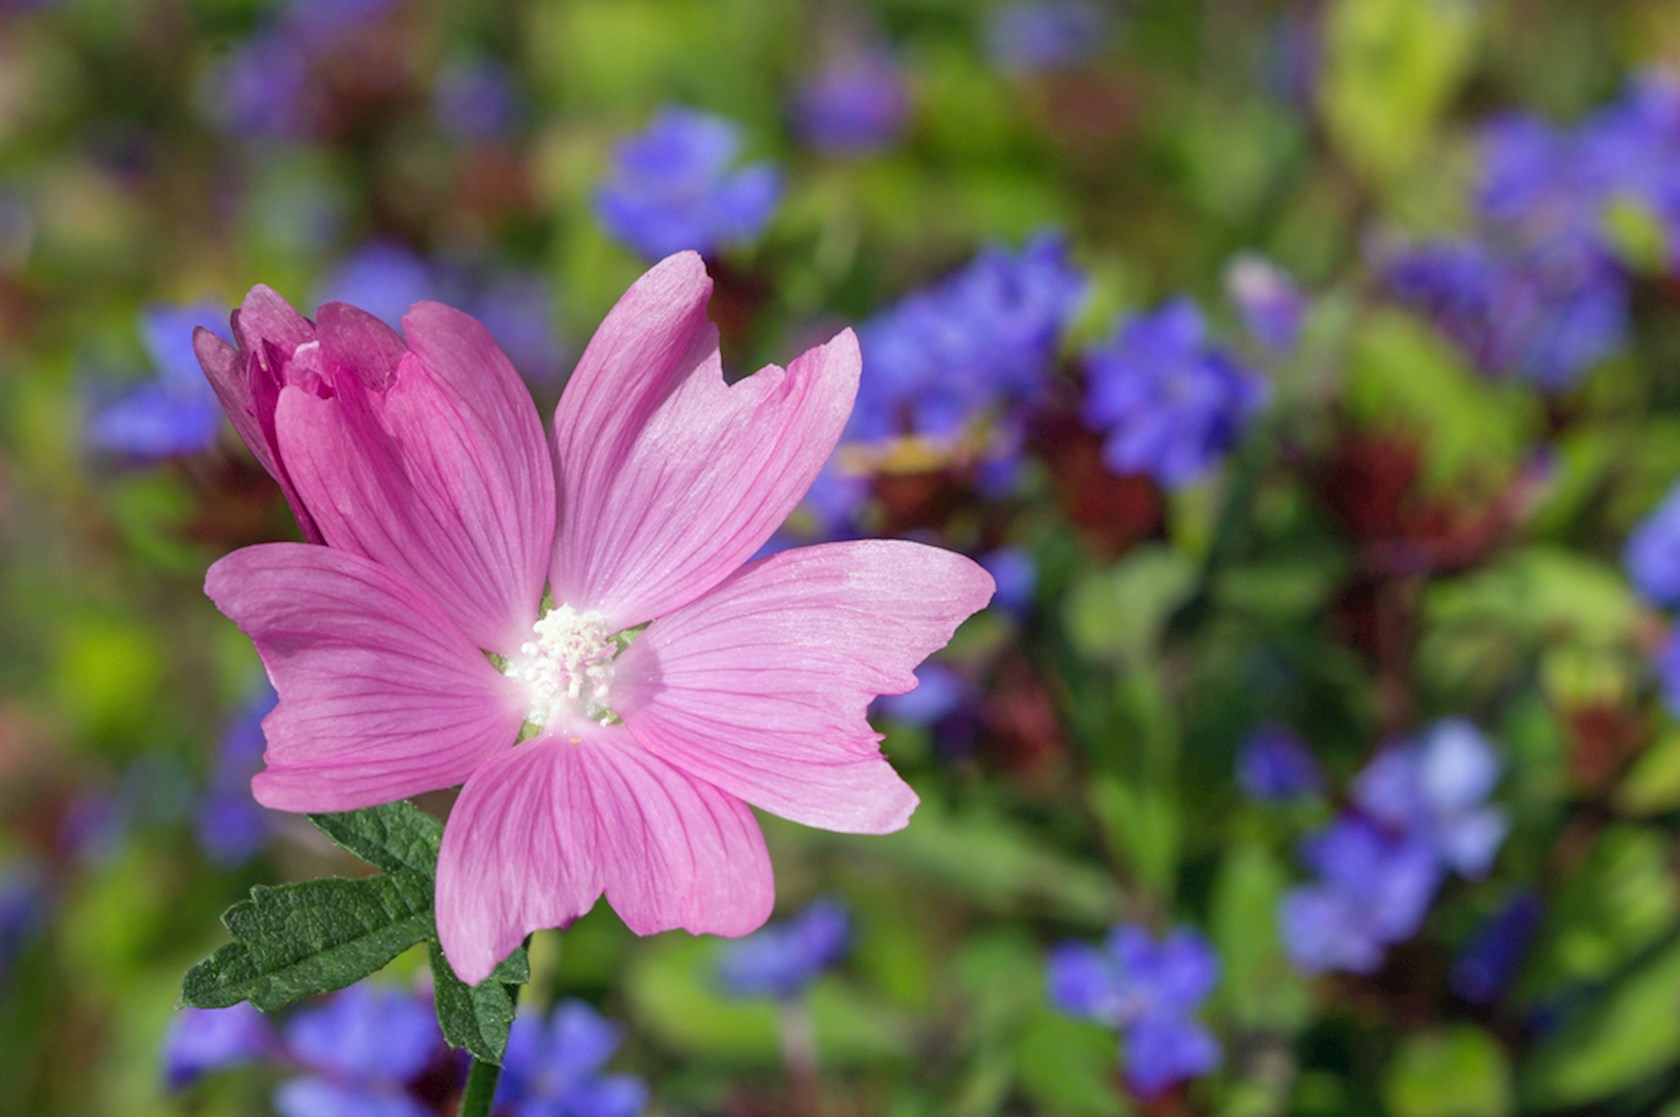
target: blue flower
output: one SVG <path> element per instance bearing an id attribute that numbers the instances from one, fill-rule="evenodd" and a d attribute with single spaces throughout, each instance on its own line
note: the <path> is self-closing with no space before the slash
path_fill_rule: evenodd
<path id="1" fill-rule="evenodd" d="M 1265 349 L 1275 355 L 1287 354 L 1296 348 L 1306 309 L 1306 299 L 1288 275 L 1270 261 L 1253 254 L 1242 254 L 1233 259 L 1225 272 L 1226 288 L 1241 317 L 1245 330 Z"/>
<path id="2" fill-rule="evenodd" d="M 1550 392 L 1571 388 L 1587 371 L 1623 346 L 1629 332 L 1629 293 L 1625 275 L 1603 251 L 1581 239 L 1529 246 L 1496 247 L 1479 241 L 1441 242 L 1413 247 L 1396 255 L 1385 268 L 1387 283 L 1398 299 L 1428 314 L 1446 335 L 1462 347 L 1478 368 L 1492 376 L 1515 376 Z"/>
<path id="3" fill-rule="evenodd" d="M 862 51 L 830 62 L 794 93 L 793 118 L 800 135 L 808 145 L 820 151 L 843 154 L 879 150 L 896 141 L 902 130 L 909 110 L 909 99 L 902 75 L 891 55 L 881 50 Z"/>
<path id="4" fill-rule="evenodd" d="M 1654 657 L 1653 664 L 1664 703 L 1672 714 L 1680 718 L 1680 627 L 1674 628 Z"/>
<path id="5" fill-rule="evenodd" d="M 569 367 L 570 353 L 558 325 L 555 294 L 551 283 L 538 272 L 513 270 L 498 272 L 480 281 L 464 301 L 464 308 L 483 324 L 519 372 L 534 387 L 557 390 Z"/>
<path id="6" fill-rule="evenodd" d="M 288 1021 L 283 1032 L 290 1055 L 313 1074 L 286 1082 L 276 1093 L 276 1107 L 283 1117 L 352 1117 L 365 1113 L 385 1117 L 422 1117 L 429 1111 L 405 1093 L 407 1084 L 415 1080 L 439 1052 L 441 1039 L 431 1005 L 404 990 L 363 983 L 347 988 L 316 1007 L 300 1012 Z"/>
<path id="7" fill-rule="evenodd" d="M 1623 554 L 1623 566 L 1636 589 L 1651 603 L 1661 606 L 1680 606 L 1680 486 L 1675 486 L 1651 514 L 1639 524 L 1628 538 Z"/>
<path id="8" fill-rule="evenodd" d="M 94 407 L 87 428 L 87 441 L 94 450 L 147 461 L 206 451 L 215 445 L 220 431 L 221 407 L 194 354 L 192 337 L 195 327 L 224 319 L 224 311 L 210 304 L 181 308 L 152 307 L 140 319 L 141 338 L 155 376 Z"/>
<path id="9" fill-rule="evenodd" d="M 1005 71 L 1020 74 L 1038 74 L 1071 67 L 1096 57 L 1106 48 L 1111 25 L 1104 7 L 1089 0 L 1021 0 L 993 10 L 986 31 L 987 50 L 995 63 Z"/>
<path id="10" fill-rule="evenodd" d="M 13 964 L 26 945 L 47 921 L 51 904 L 51 898 L 42 867 L 29 857 L 17 857 L 8 861 L 0 871 L 0 983 L 10 974 Z"/>
<path id="11" fill-rule="evenodd" d="M 522 106 L 519 92 L 511 72 L 505 64 L 488 57 L 464 55 L 452 59 L 439 70 L 433 92 L 433 111 L 442 129 L 455 138 L 467 141 L 498 139 L 510 133 L 519 119 Z"/>
<path id="12" fill-rule="evenodd" d="M 735 169 L 741 143 L 739 129 L 727 119 L 689 110 L 668 108 L 658 114 L 644 132 L 618 143 L 610 176 L 595 194 L 596 213 L 610 234 L 651 260 L 688 248 L 709 254 L 756 236 L 768 222 L 782 197 L 781 173 L 765 162 Z"/>
<path id="13" fill-rule="evenodd" d="M 1151 314 L 1134 317 L 1122 324 L 1112 340 L 1087 355 L 1089 382 L 1081 416 L 1088 427 L 1105 435 L 1104 461 L 1116 474 L 1147 474 L 1165 487 L 1176 488 L 1196 480 L 1235 447 L 1267 396 L 1263 384 L 1225 351 L 1208 342 L 1203 314 L 1193 301 L 1178 298 Z"/>
<path id="14" fill-rule="evenodd" d="M 177 1014 L 165 1039 L 163 1057 L 166 1084 L 171 1091 L 183 1089 L 208 1073 L 266 1059 L 278 1050 L 276 1038 L 264 1015 L 248 1003 L 240 1003 L 229 1008 L 209 1010 L 186 1008 Z"/>
<path id="15" fill-rule="evenodd" d="M 1049 995 L 1053 1007 L 1068 1015 L 1097 1021 L 1122 1032 L 1127 1080 L 1135 1092 L 1145 1098 L 1216 1068 L 1221 1058 L 1219 1042 L 1193 1017 L 1217 982 L 1219 961 L 1204 939 L 1192 929 L 1179 928 L 1158 943 L 1141 926 L 1126 924 L 1115 927 L 1102 947 L 1069 941 L 1052 949 L 1047 962 Z"/>
<path id="16" fill-rule="evenodd" d="M 984 249 L 969 265 L 934 286 L 918 291 L 863 324 L 859 331 L 865 370 L 845 441 L 871 443 L 912 436 L 944 442 L 956 439 L 983 417 L 1009 424 L 1008 407 L 1036 402 L 1046 390 L 1062 335 L 1086 292 L 1085 278 L 1069 263 L 1065 238 L 1048 232 L 1035 237 L 1016 254 L 996 245 Z"/>
<path id="17" fill-rule="evenodd" d="M 319 304 L 336 301 L 350 304 L 365 310 L 396 329 L 412 304 L 422 301 L 450 297 L 449 279 L 409 247 L 393 241 L 372 241 L 362 245 L 337 265 L 317 286 L 315 301 Z"/>
<path id="18" fill-rule="evenodd" d="M 1485 805 L 1500 777 L 1501 765 L 1491 746 L 1473 725 L 1459 718 L 1438 723 L 1421 739 L 1385 749 L 1363 771 L 1354 784 L 1354 801 L 1372 819 L 1429 846 L 1442 865 L 1466 877 L 1484 877 L 1508 830 L 1508 820 L 1501 809 Z"/>
<path id="19" fill-rule="evenodd" d="M 1369 974 L 1379 967 L 1387 946 L 1411 937 L 1420 928 L 1441 881 L 1442 870 L 1432 850 L 1422 842 L 1388 833 L 1360 817 L 1344 815 L 1308 840 L 1302 849 L 1303 860 L 1319 877 L 1318 883 L 1300 886 L 1285 895 L 1280 911 L 1281 930 L 1287 955 L 1298 968 L 1309 973 L 1336 969 Z"/>
<path id="20" fill-rule="evenodd" d="M 991 606 L 1019 618 L 1030 612 L 1037 586 L 1038 572 L 1037 565 L 1030 553 L 1019 547 L 1002 547 L 979 557 L 980 563 L 993 578 L 996 586 Z"/>
<path id="21" fill-rule="evenodd" d="M 273 836 L 274 817 L 254 800 L 250 791 L 250 780 L 261 768 L 265 739 L 261 724 L 278 700 L 273 688 L 265 680 L 259 690 L 230 723 L 220 743 L 211 780 L 197 819 L 198 843 L 208 857 L 222 865 L 239 865 L 259 853 Z"/>
<path id="22" fill-rule="evenodd" d="M 629 1075 L 604 1075 L 601 1071 L 620 1043 L 619 1030 L 601 1018 L 592 1007 L 574 1000 L 559 1004 L 546 1019 L 522 1014 L 513 1024 L 496 1096 L 497 1111 L 516 1117 L 633 1117 L 646 1107 L 649 1092 L 642 1081 Z"/>
<path id="23" fill-rule="evenodd" d="M 723 985 L 733 996 L 789 999 L 800 995 L 820 974 L 840 960 L 849 948 L 851 935 L 850 916 L 844 905 L 833 899 L 819 899 L 793 918 L 767 927 L 747 937 L 724 944 L 718 971 Z"/>
<path id="24" fill-rule="evenodd" d="M 1262 801 L 1280 801 L 1318 794 L 1324 789 L 1324 773 L 1311 751 L 1298 735 L 1282 726 L 1268 725 L 1255 730 L 1243 745 L 1238 757 L 1237 778 L 1242 789 L 1252 798 Z"/>
<path id="25" fill-rule="evenodd" d="M 1472 1003 L 1486 1005 L 1497 1001 L 1515 978 L 1540 927 L 1543 910 L 1539 894 L 1523 888 L 1517 892 L 1492 916 L 1480 926 L 1454 962 L 1450 975 L 1450 986 L 1457 995 Z"/>

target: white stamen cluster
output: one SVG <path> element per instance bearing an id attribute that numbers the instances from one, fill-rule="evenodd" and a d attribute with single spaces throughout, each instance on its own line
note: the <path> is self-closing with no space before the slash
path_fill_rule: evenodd
<path id="1" fill-rule="evenodd" d="M 518 656 L 510 659 L 503 673 L 527 686 L 531 702 L 526 719 L 539 726 L 547 725 L 557 714 L 570 713 L 607 725 L 613 718 L 607 703 L 614 670 L 612 661 L 618 650 L 607 617 L 597 612 L 579 612 L 568 605 L 560 605 L 543 616 L 534 625 L 535 638 L 521 645 Z"/>

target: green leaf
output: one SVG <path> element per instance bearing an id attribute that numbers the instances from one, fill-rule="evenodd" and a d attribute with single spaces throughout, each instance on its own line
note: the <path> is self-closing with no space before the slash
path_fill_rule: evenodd
<path id="1" fill-rule="evenodd" d="M 1493 1036 L 1478 1027 L 1461 1025 L 1407 1038 L 1388 1069 L 1383 1086 L 1386 1112 L 1395 1117 L 1505 1117 L 1513 1108 L 1510 1068 L 1504 1050 Z"/>
<path id="2" fill-rule="evenodd" d="M 1605 996 L 1535 1049 L 1524 1067 L 1522 1090 L 1526 1105 L 1543 1109 L 1578 1108 L 1636 1085 L 1680 1060 L 1680 945 L 1671 945 L 1645 966 L 1626 976 Z"/>
<path id="3" fill-rule="evenodd" d="M 505 1052 L 509 1031 L 516 1014 L 517 988 L 531 979 L 527 949 L 522 946 L 499 966 L 490 978 L 476 986 L 469 986 L 456 977 L 435 937 L 427 946 L 433 974 L 435 1008 L 445 1039 L 453 1046 L 467 1050 L 477 1059 L 499 1065 Z"/>
<path id="4" fill-rule="evenodd" d="M 429 878 L 434 877 L 442 833 L 442 823 L 405 800 L 385 805 L 344 813 L 310 815 L 310 821 L 338 844 L 369 864 L 387 873 L 414 872 Z"/>
<path id="5" fill-rule="evenodd" d="M 1139 546 L 1122 564 L 1085 576 L 1072 587 L 1063 615 L 1070 640 L 1080 652 L 1095 659 L 1132 659 L 1148 655 L 1173 611 L 1189 596 L 1195 586 L 1196 570 L 1191 561 L 1166 545 Z"/>
<path id="6" fill-rule="evenodd" d="M 200 1008 L 224 1008 L 245 1000 L 268 1012 L 304 997 L 343 988 L 379 970 L 404 950 L 432 936 L 432 894 L 428 881 L 410 873 L 357 880 L 328 878 L 277 887 L 255 886 L 249 899 L 230 907 L 223 920 L 236 939 L 190 970 L 183 984 L 182 1004 Z"/>
<path id="7" fill-rule="evenodd" d="M 1129 1111 L 1118 1090 L 1119 1070 L 1118 1039 L 1111 1029 L 1066 1018 L 1043 1007 L 1031 1014 L 1016 1043 L 1017 1072 L 1020 1090 L 1040 1112 L 1065 1114 L 1069 1117 L 1121 1117 Z"/>

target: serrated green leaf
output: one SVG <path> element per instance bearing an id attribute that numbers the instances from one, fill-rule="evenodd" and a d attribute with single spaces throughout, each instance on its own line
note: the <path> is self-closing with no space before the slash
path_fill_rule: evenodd
<path id="1" fill-rule="evenodd" d="M 379 970 L 406 949 L 432 937 L 432 896 L 429 882 L 413 873 L 354 880 L 328 878 L 277 887 L 253 887 L 250 898 L 230 908 L 223 920 L 236 938 L 189 971 L 183 984 L 181 1003 L 200 1008 L 225 1008 L 244 1000 L 267 1012 L 305 997 L 343 988 Z"/>
<path id="2" fill-rule="evenodd" d="M 310 821 L 338 844 L 369 864 L 387 873 L 414 872 L 429 878 L 434 877 L 443 824 L 408 801 L 404 801 L 343 813 L 309 815 Z"/>
<path id="3" fill-rule="evenodd" d="M 476 986 L 468 986 L 457 977 L 442 952 L 441 947 L 434 938 L 427 946 L 434 979 L 434 1001 L 439 1022 L 446 1040 L 453 1046 L 466 1050 L 479 1060 L 499 1065 L 505 1053 L 509 1031 L 516 1014 L 517 988 L 531 979 L 527 949 L 522 946 L 505 960 L 488 979 Z"/>

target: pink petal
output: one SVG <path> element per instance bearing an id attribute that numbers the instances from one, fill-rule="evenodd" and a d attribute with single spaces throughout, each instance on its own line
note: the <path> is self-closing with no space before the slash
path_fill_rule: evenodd
<path id="1" fill-rule="evenodd" d="M 285 299 L 271 288 L 260 284 L 250 290 L 231 320 L 234 336 L 240 347 L 248 352 L 262 354 L 266 343 L 272 344 L 284 356 L 288 356 L 299 346 L 316 339 L 315 327 Z"/>
<path id="2" fill-rule="evenodd" d="M 534 404 L 511 366 L 476 321 L 438 304 L 419 304 L 405 320 L 416 350 L 402 358 L 394 382 L 381 395 L 352 378 L 339 378 L 336 395 L 324 398 L 291 385 L 281 391 L 276 420 L 283 462 L 327 543 L 398 570 L 430 593 L 466 635 L 483 648 L 509 654 L 525 640 L 539 608 L 553 532 L 553 477 Z"/>
<path id="3" fill-rule="evenodd" d="M 274 809 L 314 812 L 356 809 L 460 784 L 488 758 L 510 747 L 524 717 L 517 689 L 497 671 L 424 592 L 400 576 L 358 556 L 305 544 L 276 543 L 243 548 L 212 565 L 206 579 L 206 593 L 254 642 L 280 700 L 265 722 L 267 768 L 252 784 L 257 800 Z"/>
<path id="4" fill-rule="evenodd" d="M 769 812 L 806 824 L 844 832 L 883 833 L 903 827 L 918 800 L 879 753 L 880 736 L 867 724 L 867 707 L 877 695 L 903 693 L 915 685 L 914 667 L 945 643 L 962 620 L 985 605 L 993 591 L 993 580 L 977 563 L 949 551 L 904 541 L 859 541 L 791 549 L 750 565 L 694 603 L 653 622 L 618 659 L 612 702 L 627 729 L 654 754 L 696 777 Z"/>
<path id="5" fill-rule="evenodd" d="M 625 628 L 688 603 L 725 578 L 764 543 L 803 496 L 832 451 L 851 410 L 861 366 L 855 337 L 848 331 L 795 361 L 787 370 L 772 366 L 731 386 L 723 380 L 715 330 L 704 318 L 711 285 L 698 255 L 686 252 L 662 261 L 633 286 L 608 316 L 583 356 L 557 410 L 553 431 L 561 507 L 549 580 L 556 600 L 600 611 Z"/>
<path id="6" fill-rule="evenodd" d="M 695 933 L 743 935 L 763 924 L 773 906 L 773 878 L 761 831 L 746 805 L 648 755 L 620 728 L 590 726 L 577 737 L 546 735 L 495 758 L 468 781 L 446 824 L 437 877 L 437 916 L 440 941 L 461 980 L 477 984 L 533 930 L 566 925 L 589 910 L 602 892 L 632 932 L 648 934 L 680 927 Z"/>
<path id="7" fill-rule="evenodd" d="M 406 350 L 401 337 L 381 320 L 365 311 L 347 304 L 334 302 L 318 307 L 316 322 L 317 337 L 335 365 L 350 372 L 370 388 L 383 391 L 394 380 L 399 362 Z"/>

